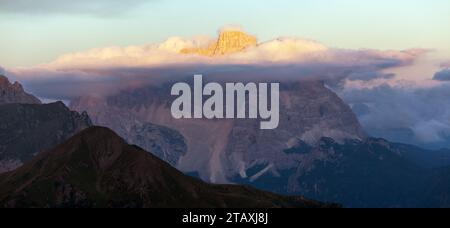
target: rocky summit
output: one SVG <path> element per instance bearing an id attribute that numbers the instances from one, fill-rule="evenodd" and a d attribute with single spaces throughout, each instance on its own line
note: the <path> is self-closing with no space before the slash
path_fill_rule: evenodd
<path id="1" fill-rule="evenodd" d="M 6 76 L 0 75 L 0 105 L 3 104 L 17 103 L 28 104 L 39 104 L 41 103 L 39 99 L 25 92 L 21 84 L 17 82 L 13 83 L 10 82 Z"/>
<path id="2" fill-rule="evenodd" d="M 218 56 L 230 54 L 239 52 L 251 47 L 255 47 L 257 44 L 257 38 L 253 36 L 249 35 L 244 32 L 240 31 L 227 30 L 221 32 L 217 41 L 212 43 L 206 48 L 196 48 L 182 49 L 180 53 L 187 54 L 197 54 L 207 56 Z"/>

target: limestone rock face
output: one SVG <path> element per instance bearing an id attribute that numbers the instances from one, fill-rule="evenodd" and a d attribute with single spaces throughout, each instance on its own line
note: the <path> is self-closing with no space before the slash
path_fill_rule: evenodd
<path id="1" fill-rule="evenodd" d="M 282 151 L 294 148 L 301 140 L 313 146 L 323 137 L 328 137 L 340 141 L 351 139 L 363 140 L 366 136 L 353 112 L 339 97 L 320 82 L 303 82 L 282 84 L 280 88 L 280 124 L 277 129 L 269 131 L 260 130 L 259 120 L 245 119 L 220 119 L 216 120 L 198 119 L 187 119 L 177 120 L 172 117 L 170 107 L 174 97 L 170 96 L 170 85 L 162 85 L 158 87 L 146 87 L 122 92 L 116 95 L 103 98 L 81 98 L 71 103 L 71 109 L 79 111 L 87 111 L 96 125 L 110 127 L 130 142 L 135 143 L 147 150 L 154 151 L 153 144 L 162 148 L 166 148 L 167 143 L 155 140 L 161 137 L 151 137 L 145 132 L 134 130 L 147 123 L 151 123 L 170 128 L 179 132 L 185 139 L 187 146 L 187 153 L 178 152 L 165 158 L 183 172 L 197 174 L 203 179 L 215 183 L 227 183 L 233 176 L 250 177 L 253 169 L 265 165 L 259 171 L 275 173 L 280 170 L 296 167 L 297 154 L 287 154 Z M 176 147 L 183 148 L 182 143 Z M 146 143 L 145 139 L 153 139 Z M 176 140 L 173 142 L 182 142 L 182 140 Z M 151 130 L 151 132 L 164 132 Z M 181 137 L 172 137 L 176 139 Z"/>
<path id="2" fill-rule="evenodd" d="M 181 53 L 186 54 L 196 54 L 208 56 L 218 56 L 230 54 L 239 52 L 248 48 L 253 47 L 257 45 L 257 38 L 253 36 L 247 34 L 241 31 L 224 31 L 221 32 L 217 41 L 213 43 L 207 48 L 197 48 L 185 49 L 181 50 Z"/>
<path id="3" fill-rule="evenodd" d="M 21 84 L 17 82 L 11 84 L 7 77 L 0 75 L 0 105 L 3 104 L 17 103 L 28 104 L 39 104 L 41 103 L 39 99 L 25 92 Z"/>

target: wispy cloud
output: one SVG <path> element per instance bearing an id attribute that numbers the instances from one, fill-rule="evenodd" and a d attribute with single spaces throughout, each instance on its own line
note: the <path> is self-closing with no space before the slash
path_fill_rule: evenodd
<path id="1" fill-rule="evenodd" d="M 121 0 L 75 0 L 77 1 L 69 0 L 0 0 L 0 13 L 9 14 L 28 14 L 35 15 L 58 14 L 82 14 L 100 16 L 105 16 L 117 14 L 120 14 L 139 5 L 149 1 L 150 0 L 129 0 L 125 1 Z"/>

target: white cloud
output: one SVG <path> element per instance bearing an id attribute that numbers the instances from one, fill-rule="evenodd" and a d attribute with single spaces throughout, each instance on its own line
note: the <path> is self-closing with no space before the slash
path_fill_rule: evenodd
<path id="1" fill-rule="evenodd" d="M 362 105 L 368 109 L 360 116 L 360 120 L 365 129 L 374 136 L 386 138 L 392 141 L 396 141 L 435 148 L 450 146 L 450 103 L 447 101 L 450 96 L 450 84 L 441 83 L 433 87 L 425 88 L 415 84 L 419 82 L 408 81 L 408 83 L 391 85 L 384 83 L 370 87 L 354 86 L 345 86 L 347 87 L 338 93 L 345 101 L 353 106 L 359 107 Z"/>
<path id="2" fill-rule="evenodd" d="M 204 64 L 213 65 L 236 64 L 243 65 L 270 64 L 274 65 L 289 64 L 321 63 L 345 66 L 373 66 L 374 69 L 391 67 L 409 63 L 423 53 L 423 50 L 414 49 L 403 51 L 354 50 L 345 50 L 330 48 L 318 42 L 310 40 L 294 38 L 281 38 L 261 43 L 254 47 L 249 48 L 241 52 L 223 56 L 210 57 L 195 55 L 180 54 L 180 50 L 185 48 L 204 47 L 213 42 L 212 38 L 200 37 L 193 39 L 186 39 L 175 37 L 167 40 L 160 44 L 154 44 L 138 46 L 120 47 L 113 47 L 99 48 L 81 52 L 67 54 L 60 57 L 48 64 L 41 66 L 50 69 L 75 69 L 121 67 L 158 67 L 170 65 L 185 64 Z"/>
<path id="3" fill-rule="evenodd" d="M 326 53 L 329 49 L 324 45 L 314 41 L 302 39 L 288 38 L 282 38 L 262 43 L 256 47 L 234 55 L 229 56 L 228 60 L 232 62 L 247 63 L 247 64 L 270 63 L 302 63 L 313 60 L 322 61 L 326 61 L 326 59 L 330 53 Z"/>

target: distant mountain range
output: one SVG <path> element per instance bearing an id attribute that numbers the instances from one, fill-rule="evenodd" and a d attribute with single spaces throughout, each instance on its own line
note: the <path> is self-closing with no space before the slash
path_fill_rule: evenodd
<path id="1" fill-rule="evenodd" d="M 435 169 L 450 166 L 449 151 L 431 151 L 408 145 L 394 143 L 381 139 L 372 138 L 365 133 L 355 115 L 347 104 L 321 82 L 311 81 L 298 81 L 282 84 L 280 90 L 281 113 L 279 128 L 271 131 L 261 131 L 258 127 L 258 122 L 253 120 L 176 120 L 171 117 L 170 108 L 171 99 L 168 85 L 142 87 L 123 91 L 117 94 L 106 97 L 82 97 L 73 101 L 71 105 L 72 110 L 89 112 L 95 124 L 109 127 L 127 139 L 149 150 L 146 138 L 134 130 L 140 126 L 150 123 L 169 128 L 183 137 L 188 149 L 185 154 L 179 152 L 172 154 L 170 162 L 183 172 L 212 183 L 239 183 L 282 194 L 301 195 L 326 202 L 339 202 L 348 207 L 419 207 L 431 204 L 430 186 L 434 185 L 431 181 Z M 435 200 L 434 207 L 443 206 Z M 136 142 L 135 137 L 142 139 Z M 177 146 L 184 147 L 182 142 Z"/>
<path id="2" fill-rule="evenodd" d="M 242 208 L 268 208 L 291 207 L 311 208 L 335 206 L 306 200 L 300 197 L 285 197 L 247 187 L 228 185 L 210 185 L 183 174 L 156 157 L 138 147 L 126 144 L 126 142 L 109 129 L 97 127 L 93 127 L 83 131 L 55 148 L 41 154 L 20 168 L 12 172 L 0 175 L 0 207 L 73 207 L 152 208 Z"/>
<path id="3" fill-rule="evenodd" d="M 233 179 L 233 183 L 248 184 L 263 189 L 278 193 L 300 195 L 319 200 L 331 202 L 339 202 L 348 207 L 379 207 L 383 208 L 402 207 L 441 207 L 449 204 L 438 200 L 431 202 L 435 195 L 431 193 L 430 186 L 436 185 L 441 186 L 444 182 L 437 184 L 435 178 L 440 179 L 444 176 L 437 177 L 435 171 L 441 168 L 429 168 L 438 166 L 437 162 L 444 166 L 449 164 L 450 158 L 449 153 L 439 153 L 401 144 L 392 143 L 382 139 L 369 138 L 365 140 L 348 140 L 344 142 L 338 142 L 330 138 L 322 138 L 316 146 L 309 146 L 303 142 L 294 148 L 285 151 L 283 153 L 298 154 L 297 166 L 289 169 L 281 169 L 275 174 L 264 174 L 255 178 L 242 178 L 238 175 Z M 265 166 L 254 167 L 250 175 L 259 176 L 258 170 Z M 440 192 L 444 196 L 448 196 L 450 188 Z M 418 161 L 418 157 L 427 157 L 427 161 Z"/>
<path id="4" fill-rule="evenodd" d="M 130 140 L 143 144 L 152 149 L 150 153 L 136 146 L 129 145 L 121 138 L 107 128 L 91 127 L 92 123 L 86 112 L 80 114 L 70 110 L 61 102 L 42 105 L 38 99 L 24 92 L 19 82 L 11 85 L 6 78 L 0 88 L 5 102 L 0 103 L 0 174 L 0 207 L 69 207 L 118 207 L 139 208 L 144 207 L 161 208 L 197 208 L 202 207 L 261 208 L 296 207 L 304 208 L 335 207 L 340 205 L 322 203 L 293 196 L 283 196 L 242 186 L 230 185 L 211 185 L 183 174 L 153 155 L 157 155 L 172 163 L 186 153 L 187 147 L 184 137 L 172 129 L 148 123 L 134 128 L 132 131 L 140 134 Z M 12 85 L 16 89 L 9 89 Z"/>
<path id="5" fill-rule="evenodd" d="M 324 202 L 338 202 L 347 207 L 450 207 L 450 152 L 446 150 L 432 151 L 405 144 L 393 143 L 383 139 L 372 138 L 365 133 L 351 108 L 321 82 L 313 81 L 295 81 L 280 84 L 280 125 L 276 130 L 268 131 L 259 130 L 259 120 L 176 120 L 171 117 L 170 110 L 171 98 L 169 84 L 153 85 L 124 90 L 106 97 L 81 97 L 72 101 L 70 110 L 61 102 L 44 105 L 36 98 L 24 92 L 20 83 L 12 84 L 4 78 L 0 88 L 3 103 L 0 103 L 0 171 L 13 171 L 0 175 L 0 205 L 7 207 L 316 207 L 333 206 L 305 200 L 294 195 L 299 195 Z M 285 197 L 240 186 L 205 184 L 195 178 L 216 184 L 242 184 L 293 197 Z M 83 130 L 93 125 L 109 127 L 124 139 L 107 129 L 95 127 Z M 188 177 L 172 168 L 169 164 L 188 175 L 194 177 Z M 167 162 L 162 162 L 153 155 Z"/>

